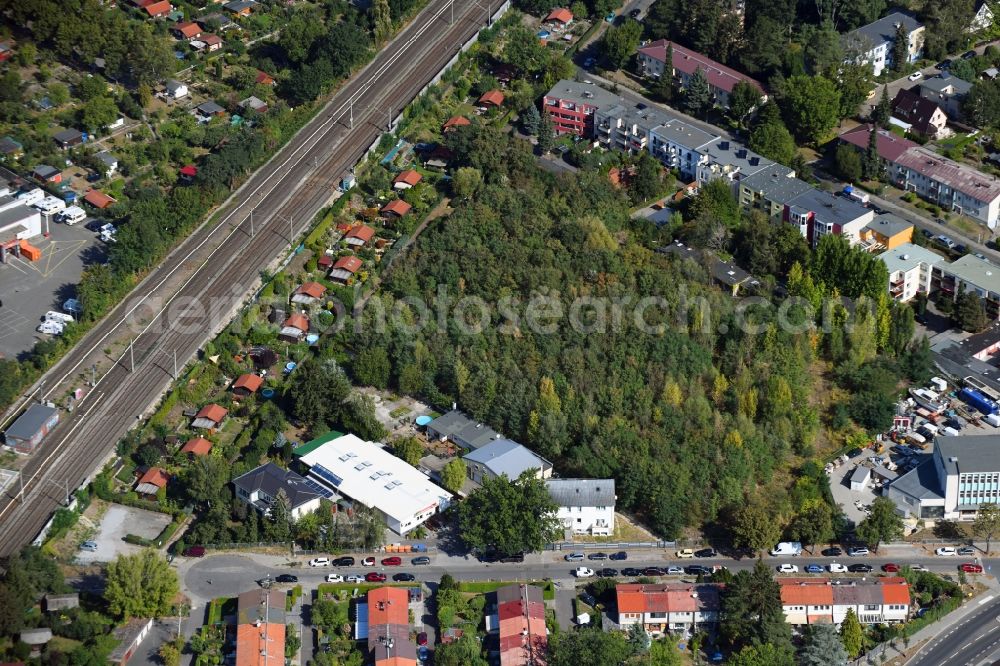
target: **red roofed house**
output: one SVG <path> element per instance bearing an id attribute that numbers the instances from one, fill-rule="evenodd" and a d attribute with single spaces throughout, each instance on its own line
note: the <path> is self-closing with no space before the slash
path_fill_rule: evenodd
<path id="1" fill-rule="evenodd" d="M 396 190 L 408 189 L 416 185 L 421 181 L 422 177 L 417 171 L 411 169 L 401 172 L 393 181 L 393 185 Z"/>
<path id="2" fill-rule="evenodd" d="M 487 626 L 498 633 L 500 660 L 500 666 L 545 666 L 547 653 L 547 630 L 545 622 L 545 607 L 541 588 L 523 584 L 513 584 L 497 589 L 496 594 L 496 615 L 491 615 L 487 621 Z"/>
<path id="3" fill-rule="evenodd" d="M 364 247 L 373 237 L 375 233 L 374 229 L 365 225 L 355 226 L 345 234 L 344 241 L 354 249 Z"/>
<path id="4" fill-rule="evenodd" d="M 673 55 L 671 73 L 679 79 L 682 89 L 699 68 L 707 78 L 715 103 L 721 107 L 728 108 L 728 98 L 736 84 L 741 81 L 747 82 L 759 91 L 765 102 L 767 97 L 762 85 L 756 80 L 695 52 L 673 43 L 672 48 Z M 664 73 L 668 41 L 660 39 L 638 50 L 638 62 L 641 73 L 650 77 L 657 78 Z"/>
<path id="5" fill-rule="evenodd" d="M 446 121 L 443 126 L 443 131 L 447 132 L 457 127 L 470 125 L 472 121 L 462 116 L 453 116 Z"/>
<path id="6" fill-rule="evenodd" d="M 187 441 L 181 449 L 181 452 L 189 454 L 193 456 L 199 456 L 206 455 L 211 451 L 212 443 L 208 440 L 202 437 L 198 437 Z"/>
<path id="7" fill-rule="evenodd" d="M 490 90 L 482 95 L 478 100 L 478 104 L 483 107 L 491 106 L 494 107 L 501 107 L 505 99 L 503 93 L 499 90 Z"/>
<path id="8" fill-rule="evenodd" d="M 246 397 L 256 392 L 262 386 L 264 382 L 263 378 L 256 374 L 247 373 L 240 376 L 232 386 L 232 391 L 236 396 Z"/>
<path id="9" fill-rule="evenodd" d="M 223 42 L 222 38 L 214 34 L 206 34 L 201 37 L 201 41 L 205 44 L 207 52 L 213 52 L 222 48 Z"/>
<path id="10" fill-rule="evenodd" d="M 201 27 L 193 22 L 187 21 L 176 24 L 170 31 L 179 39 L 193 39 L 199 37 L 201 34 Z"/>
<path id="11" fill-rule="evenodd" d="M 892 103 L 892 117 L 905 125 L 909 125 L 909 129 L 915 133 L 930 139 L 939 138 L 945 129 L 947 122 L 947 115 L 934 101 L 925 98 L 916 93 L 902 88 L 895 97 Z"/>
<path id="12" fill-rule="evenodd" d="M 220 427 L 228 415 L 228 411 L 220 405 L 212 403 L 202 408 L 196 415 L 195 419 L 192 423 L 192 427 L 203 429 L 214 429 Z"/>
<path id="13" fill-rule="evenodd" d="M 839 625 L 845 618 L 848 610 L 853 610 L 862 624 L 902 623 L 908 618 L 911 600 L 908 583 L 902 577 L 885 577 L 873 579 L 856 578 L 833 581 L 823 578 L 782 578 L 778 580 L 783 608 L 787 622 L 794 625 L 805 625 L 823 623 Z"/>
<path id="14" fill-rule="evenodd" d="M 320 269 L 327 271 L 333 266 L 334 260 L 332 256 L 328 254 L 324 254 L 318 259 L 317 264 Z"/>
<path id="15" fill-rule="evenodd" d="M 160 489 L 165 488 L 169 478 L 164 469 L 153 467 L 147 470 L 139 479 L 135 487 L 136 493 L 147 497 L 155 498 Z"/>
<path id="16" fill-rule="evenodd" d="M 255 81 L 256 84 L 261 85 L 274 86 L 276 83 L 273 77 L 262 71 L 258 69 L 257 75 Z"/>
<path id="17" fill-rule="evenodd" d="M 358 257 L 350 256 L 345 256 L 338 259 L 330 271 L 329 275 L 330 279 L 343 284 L 347 283 L 353 278 L 355 273 L 363 266 L 362 262 Z"/>
<path id="18" fill-rule="evenodd" d="M 914 142 L 900 137 L 885 129 L 878 129 L 876 140 L 876 147 L 880 157 L 887 162 L 894 162 L 906 151 L 919 145 Z M 863 151 L 867 151 L 872 125 L 861 125 L 840 135 L 839 140 L 855 146 Z"/>
<path id="19" fill-rule="evenodd" d="M 409 610 L 409 593 L 405 588 L 382 587 L 369 590 L 366 597 L 367 615 L 367 637 L 358 632 L 358 638 L 367 638 L 367 644 L 374 666 L 417 666 L 417 647 L 410 639 Z"/>
<path id="20" fill-rule="evenodd" d="M 283 322 L 279 337 L 292 342 L 298 342 L 308 333 L 310 324 L 308 317 L 300 313 L 294 313 Z"/>
<path id="21" fill-rule="evenodd" d="M 98 209 L 105 209 L 116 203 L 115 199 L 97 190 L 92 189 L 83 196 L 84 201 L 90 205 Z"/>
<path id="22" fill-rule="evenodd" d="M 664 584 L 619 584 L 616 588 L 619 625 L 626 630 L 630 625 L 641 624 L 650 634 L 682 633 L 718 623 L 721 608 L 720 595 L 721 586 L 713 584 L 668 583 Z"/>
<path id="23" fill-rule="evenodd" d="M 311 305 L 315 303 L 325 295 L 326 287 L 319 283 L 315 282 L 305 282 L 295 290 L 291 298 L 291 302 L 306 305 Z"/>
<path id="24" fill-rule="evenodd" d="M 384 217 L 389 218 L 393 217 L 400 218 L 409 213 L 413 206 L 400 199 L 397 199 L 390 202 L 381 208 L 380 212 Z"/>
<path id="25" fill-rule="evenodd" d="M 568 8 L 556 8 L 551 11 L 544 20 L 543 23 L 552 24 L 563 27 L 567 26 L 573 21 L 573 14 Z"/>
<path id="26" fill-rule="evenodd" d="M 173 9 L 173 7 L 168 0 L 159 0 L 143 7 L 149 18 L 160 18 L 169 14 Z"/>
<path id="27" fill-rule="evenodd" d="M 186 182 L 192 181 L 197 174 L 198 170 L 196 166 L 192 165 L 187 165 L 178 169 L 182 180 Z"/>
<path id="28" fill-rule="evenodd" d="M 285 662 L 284 653 L 285 649 L 286 629 L 285 624 L 273 621 L 259 626 L 253 624 L 245 623 L 237 625 L 236 644 L 236 657 L 235 666 L 283 666 Z"/>

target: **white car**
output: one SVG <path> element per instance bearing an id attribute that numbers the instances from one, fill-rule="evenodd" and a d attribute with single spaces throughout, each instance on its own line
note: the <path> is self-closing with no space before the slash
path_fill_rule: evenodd
<path id="1" fill-rule="evenodd" d="M 682 567 L 673 565 L 667 567 L 666 571 L 667 575 L 683 575 L 684 571 Z"/>
<path id="2" fill-rule="evenodd" d="M 349 575 L 346 579 L 346 583 L 364 583 L 365 581 L 364 577 L 359 575 Z"/>
<path id="3" fill-rule="evenodd" d="M 923 78 L 923 76 L 922 72 L 918 71 L 917 71 L 906 77 L 911 81 L 917 81 Z"/>
<path id="4" fill-rule="evenodd" d="M 829 573 L 847 573 L 847 567 L 841 563 L 832 562 L 827 566 Z"/>
<path id="5" fill-rule="evenodd" d="M 327 583 L 344 583 L 344 576 L 340 574 L 328 574 L 325 579 Z"/>
<path id="6" fill-rule="evenodd" d="M 319 557 L 311 560 L 307 563 L 311 567 L 324 567 L 330 565 L 330 559 L 325 557 Z"/>
<path id="7" fill-rule="evenodd" d="M 779 573 L 798 573 L 799 569 L 797 565 L 791 564 L 782 564 L 776 567 L 776 569 Z"/>
<path id="8" fill-rule="evenodd" d="M 869 550 L 865 547 L 853 547 L 848 549 L 847 555 L 851 557 L 856 557 L 865 556 L 869 555 Z"/>
<path id="9" fill-rule="evenodd" d="M 366 566 L 374 567 L 376 563 L 375 557 L 367 557 L 362 560 L 361 565 Z"/>
<path id="10" fill-rule="evenodd" d="M 941 547 L 935 550 L 935 554 L 938 556 L 955 556 L 957 553 L 956 548 L 952 547 Z"/>
<path id="11" fill-rule="evenodd" d="M 928 571 L 927 567 L 921 564 L 912 564 L 908 566 L 911 570 L 912 571 Z"/>
<path id="12" fill-rule="evenodd" d="M 595 574 L 594 570 L 587 567 L 578 567 L 574 573 L 577 578 L 586 578 L 593 577 Z"/>

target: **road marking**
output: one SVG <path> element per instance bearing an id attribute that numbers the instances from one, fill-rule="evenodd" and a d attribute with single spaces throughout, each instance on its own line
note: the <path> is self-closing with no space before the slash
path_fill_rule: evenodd
<path id="1" fill-rule="evenodd" d="M 988 595 L 977 602 L 980 606 L 990 601 L 994 598 L 994 595 Z"/>

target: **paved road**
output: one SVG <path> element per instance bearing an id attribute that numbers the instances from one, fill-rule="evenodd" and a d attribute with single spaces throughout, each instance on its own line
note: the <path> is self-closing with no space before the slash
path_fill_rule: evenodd
<path id="1" fill-rule="evenodd" d="M 485 12 L 474 3 L 454 3 L 454 24 L 451 0 L 433 0 L 374 60 L 343 85 L 324 110 L 237 191 L 213 222 L 193 234 L 122 303 L 98 325 L 45 377 L 37 392 L 58 400 L 67 386 L 83 386 L 81 375 L 97 362 L 111 366 L 73 413 L 62 413 L 62 422 L 44 441 L 23 469 L 25 501 L 15 502 L 16 487 L 0 500 L 0 555 L 9 554 L 34 538 L 63 498 L 63 487 L 76 488 L 113 452 L 115 443 L 148 412 L 173 379 L 173 358 L 181 369 L 200 347 L 231 319 L 259 280 L 260 271 L 275 265 L 275 260 L 328 202 L 341 176 L 353 166 L 385 128 L 386 116 L 398 113 L 486 21 Z M 130 352 L 118 349 L 112 366 L 104 350 L 120 337 L 134 339 Z"/>
<path id="2" fill-rule="evenodd" d="M 990 595 L 974 603 L 982 607 L 961 622 L 948 628 L 947 632 L 928 643 L 916 656 L 909 661 L 909 666 L 957 666 L 969 664 L 975 666 L 986 663 L 995 663 L 985 658 L 1000 648 L 1000 598 Z"/>

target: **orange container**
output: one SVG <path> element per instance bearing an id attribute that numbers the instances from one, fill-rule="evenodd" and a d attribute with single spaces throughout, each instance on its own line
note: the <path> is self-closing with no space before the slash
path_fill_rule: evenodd
<path id="1" fill-rule="evenodd" d="M 42 254 L 40 249 L 31 245 L 26 240 L 20 240 L 20 252 L 23 257 L 32 262 L 37 261 L 41 258 Z"/>

